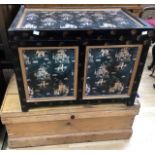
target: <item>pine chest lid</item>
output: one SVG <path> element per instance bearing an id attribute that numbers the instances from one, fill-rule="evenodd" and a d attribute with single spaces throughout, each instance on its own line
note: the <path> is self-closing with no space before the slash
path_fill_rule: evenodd
<path id="1" fill-rule="evenodd" d="M 142 28 L 146 27 L 140 19 L 136 18 L 127 12 L 121 9 L 73 9 L 51 9 L 47 8 L 41 9 L 37 9 L 27 8 L 21 7 L 20 11 L 19 11 L 17 16 L 13 23 L 14 23 L 12 28 L 15 30 L 68 30 L 66 29 L 73 30 L 83 30 L 92 29 L 96 30 L 101 29 L 125 29 Z"/>

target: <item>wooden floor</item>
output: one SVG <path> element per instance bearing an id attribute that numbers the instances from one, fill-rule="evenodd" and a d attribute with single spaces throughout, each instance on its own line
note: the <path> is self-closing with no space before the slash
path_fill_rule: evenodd
<path id="1" fill-rule="evenodd" d="M 150 77 L 149 75 L 151 72 L 147 70 L 147 66 L 149 63 L 151 59 L 151 52 L 149 52 L 147 60 L 143 74 L 140 86 L 138 91 L 140 96 L 141 107 L 139 115 L 136 118 L 134 122 L 133 129 L 133 134 L 129 140 L 122 140 L 108 141 L 98 142 L 80 143 L 72 144 L 58 145 L 48 146 L 23 148 L 26 149 L 94 149 L 92 150 L 97 149 L 95 150 L 102 149 L 100 150 L 111 149 L 109 150 L 118 149 L 126 150 L 135 149 L 140 149 L 144 148 L 146 149 L 150 149 L 155 147 L 155 97 L 155 89 L 153 89 L 153 83 L 155 83 L 155 78 Z"/>

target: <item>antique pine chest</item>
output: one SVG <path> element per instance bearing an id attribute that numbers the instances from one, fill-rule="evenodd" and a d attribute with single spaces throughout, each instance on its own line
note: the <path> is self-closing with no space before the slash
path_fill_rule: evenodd
<path id="1" fill-rule="evenodd" d="M 30 108 L 41 106 L 50 106 L 90 104 L 117 103 L 124 103 L 128 105 L 133 105 L 136 95 L 147 54 L 150 43 L 150 36 L 153 28 L 140 19 L 134 16 L 125 10 L 119 9 L 54 9 L 46 8 L 42 9 L 34 8 L 33 9 L 22 6 L 12 24 L 9 30 L 10 46 L 13 54 L 12 58 L 17 79 L 18 88 L 23 111 L 26 111 Z"/>

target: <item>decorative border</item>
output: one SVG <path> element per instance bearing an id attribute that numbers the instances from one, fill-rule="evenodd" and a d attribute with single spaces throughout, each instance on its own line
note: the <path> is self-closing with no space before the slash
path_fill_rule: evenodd
<path id="1" fill-rule="evenodd" d="M 21 69 L 23 81 L 24 86 L 24 90 L 26 98 L 26 102 L 28 103 L 35 102 L 56 101 L 76 100 L 77 96 L 77 83 L 78 79 L 77 81 L 78 75 L 78 54 L 79 48 L 76 46 L 71 47 L 73 46 L 71 46 L 67 47 L 63 46 L 65 47 L 22 47 L 18 48 L 19 58 Z M 74 49 L 75 55 L 74 72 L 74 96 L 68 96 L 64 97 L 66 96 L 60 97 L 48 97 L 40 98 L 30 99 L 28 91 L 28 86 L 26 78 L 26 73 L 24 61 L 23 54 L 25 51 L 25 50 L 38 49 L 65 49 L 63 48 L 68 49 Z"/>
<path id="2" fill-rule="evenodd" d="M 108 99 L 113 98 L 111 99 L 116 98 L 130 98 L 132 91 L 133 86 L 136 75 L 137 69 L 138 69 L 138 65 L 140 60 L 140 58 L 142 51 L 143 46 L 139 44 L 140 45 L 118 45 L 102 46 L 87 46 L 86 49 L 85 61 L 84 72 L 84 78 L 83 91 L 83 95 L 82 99 L 84 100 L 91 99 Z M 86 96 L 85 94 L 86 86 L 85 88 L 86 84 L 87 69 L 88 61 L 88 53 L 90 48 L 119 48 L 122 47 L 138 47 L 138 51 L 136 57 L 136 61 L 135 61 L 132 73 L 130 82 L 129 83 L 129 87 L 128 92 L 127 94 L 117 95 L 106 95 L 102 96 L 104 95 L 94 96 L 95 95 L 91 96 Z"/>

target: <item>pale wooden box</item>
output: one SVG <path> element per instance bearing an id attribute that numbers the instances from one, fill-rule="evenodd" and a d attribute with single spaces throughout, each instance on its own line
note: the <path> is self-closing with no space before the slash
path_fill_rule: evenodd
<path id="1" fill-rule="evenodd" d="M 36 146 L 56 144 L 73 143 L 79 142 L 100 141 L 107 140 L 126 139 L 130 137 L 132 133 L 132 125 L 135 117 L 139 111 L 140 105 L 136 102 L 134 106 L 128 107 L 123 104 L 108 104 L 85 106 L 72 106 L 40 108 L 34 109 L 27 112 L 22 112 L 21 109 L 20 104 L 15 77 L 15 75 L 11 80 L 6 93 L 1 110 L 1 118 L 4 125 L 5 123 L 8 134 L 9 146 L 11 148 L 23 147 Z"/>

